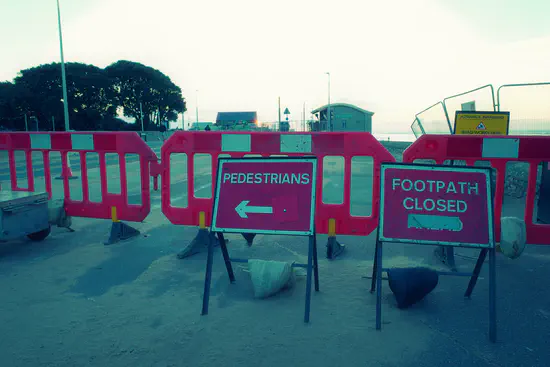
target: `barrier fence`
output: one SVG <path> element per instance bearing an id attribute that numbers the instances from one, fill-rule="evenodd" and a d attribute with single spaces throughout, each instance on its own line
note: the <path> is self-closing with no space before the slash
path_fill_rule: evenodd
<path id="1" fill-rule="evenodd" d="M 437 164 L 443 164 L 448 160 L 458 160 L 465 161 L 467 165 L 474 166 L 478 162 L 488 162 L 496 172 L 496 185 L 494 202 L 495 232 L 497 242 L 500 241 L 500 233 L 506 172 L 506 166 L 508 162 L 524 162 L 529 164 L 527 193 L 524 214 L 528 244 L 550 244 L 550 225 L 533 223 L 536 197 L 538 169 L 539 165 L 550 161 L 550 137 L 542 136 L 524 136 L 490 137 L 455 135 L 424 135 L 412 144 L 403 154 L 403 162 L 413 163 L 417 160 L 432 160 Z"/>
<path id="2" fill-rule="evenodd" d="M 316 212 L 316 233 L 335 235 L 368 235 L 378 227 L 380 191 L 380 163 L 396 160 L 370 133 L 284 133 L 270 132 L 236 133 L 179 131 L 173 134 L 162 146 L 160 164 L 155 153 L 135 132 L 54 133 L 0 133 L 0 179 L 4 170 L 9 171 L 9 184 L 0 188 L 18 191 L 40 191 L 35 172 L 37 165 L 43 166 L 43 184 L 50 197 L 56 184 L 52 179 L 51 153 L 59 153 L 62 173 L 62 196 L 68 216 L 113 219 L 112 207 L 116 208 L 116 219 L 128 221 L 144 221 L 151 209 L 151 177 L 162 176 L 161 204 L 164 215 L 174 224 L 205 228 L 210 225 L 217 161 L 219 157 L 280 156 L 314 156 L 318 157 Z M 403 162 L 413 163 L 417 160 L 432 160 L 440 165 L 448 161 L 464 161 L 468 166 L 481 162 L 490 164 L 496 172 L 495 213 L 495 233 L 499 238 L 507 163 L 512 162 L 524 162 L 529 165 L 525 214 L 528 244 L 548 244 L 550 236 L 550 225 L 537 224 L 533 214 L 536 202 L 538 166 L 550 160 L 550 137 L 538 136 L 483 137 L 478 136 L 423 135 L 404 152 Z M 89 153 L 97 153 L 99 177 L 100 194 L 92 199 L 89 176 Z M 71 170 L 68 159 L 80 166 L 81 182 L 70 181 Z M 120 168 L 111 175 L 108 174 L 108 154 L 116 155 L 114 161 Z M 130 201 L 129 184 L 139 191 L 136 197 Z M 131 182 L 127 175 L 139 169 L 137 180 Z M 81 199 L 75 199 L 72 191 L 81 191 Z M 118 193 L 109 190 L 114 183 L 120 188 Z M 136 162 L 128 162 L 128 155 L 136 156 Z M 74 154 L 78 159 L 68 158 Z"/>
<path id="3" fill-rule="evenodd" d="M 38 179 L 35 170 L 43 171 L 44 190 L 52 197 L 55 185 L 52 185 L 52 154 L 60 155 L 62 187 L 65 210 L 68 216 L 110 219 L 113 215 L 112 208 L 116 208 L 116 219 L 139 222 L 144 220 L 150 212 L 151 201 L 150 178 L 152 171 L 158 172 L 158 159 L 152 149 L 134 132 L 100 132 L 82 133 L 78 132 L 36 133 L 12 132 L 8 133 L 0 133 L 0 153 L 7 152 L 7 161 L 10 175 L 10 186 L 12 191 L 28 191 L 43 190 L 36 185 Z M 139 166 L 131 169 L 139 169 L 139 183 L 140 187 L 139 204 L 129 203 L 127 158 L 131 155 L 136 157 Z M 96 197 L 91 194 L 88 165 L 91 160 L 89 154 L 96 154 L 98 158 L 99 180 L 100 191 Z M 119 167 L 118 175 L 107 175 L 106 155 L 113 155 Z M 79 182 L 70 180 L 73 176 L 70 164 L 79 166 L 81 175 Z M 18 176 L 18 170 L 22 165 L 25 170 L 24 179 L 20 180 Z M 80 195 L 80 200 L 74 197 Z"/>
<path id="4" fill-rule="evenodd" d="M 173 224 L 205 227 L 210 225 L 213 200 L 212 196 L 218 157 L 230 157 L 237 158 L 255 156 L 317 156 L 319 164 L 318 170 L 316 212 L 316 232 L 326 234 L 332 232 L 347 235 L 368 235 L 378 226 L 379 184 L 379 166 L 382 161 L 394 162 L 393 156 L 369 133 L 281 133 L 269 132 L 243 133 L 199 132 L 177 132 L 161 147 L 161 155 L 164 169 L 162 177 L 162 211 Z M 174 170 L 186 172 L 187 203 L 179 208 L 173 204 L 172 192 L 177 187 L 172 183 Z M 363 215 L 353 215 L 352 187 L 367 187 L 372 184 L 372 191 L 368 193 L 363 192 L 361 196 L 369 195 L 372 210 L 362 211 Z M 327 176 L 332 176 L 338 189 L 343 191 L 343 197 L 333 197 L 327 190 Z M 208 178 L 201 181 L 197 164 L 201 159 L 207 170 L 204 174 Z M 182 153 L 184 162 L 179 170 L 175 166 L 173 156 Z M 208 193 L 197 196 L 198 185 L 207 189 Z"/>

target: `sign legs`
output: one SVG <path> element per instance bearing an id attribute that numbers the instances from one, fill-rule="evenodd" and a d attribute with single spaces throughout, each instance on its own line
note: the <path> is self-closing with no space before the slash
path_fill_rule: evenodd
<path id="1" fill-rule="evenodd" d="M 381 290 L 382 286 L 382 243 L 377 240 L 376 263 L 376 329 L 381 331 L 381 309 L 382 307 L 381 302 L 382 294 Z"/>
<path id="2" fill-rule="evenodd" d="M 305 307 L 304 322 L 308 323 L 310 318 L 310 314 L 311 292 L 312 268 L 313 256 L 313 251 L 315 239 L 315 236 L 310 236 L 309 238 L 308 257 L 307 270 L 306 293 Z"/>
<path id="3" fill-rule="evenodd" d="M 209 299 L 211 285 L 214 245 L 216 242 L 216 235 L 219 241 L 227 272 L 231 283 L 235 283 L 235 278 L 231 262 L 234 261 L 247 263 L 247 259 L 230 259 L 227 247 L 223 233 L 218 232 L 217 234 L 210 236 L 210 240 L 208 244 L 208 249 L 203 298 L 202 311 L 201 315 L 208 315 Z M 297 264 L 301 267 L 306 267 L 307 271 L 306 294 L 305 307 L 304 322 L 308 324 L 310 317 L 310 311 L 312 284 L 312 278 L 314 278 L 315 291 L 319 291 L 319 277 L 316 235 L 309 236 L 308 259 L 307 266 L 304 264 Z"/>
<path id="4" fill-rule="evenodd" d="M 209 298 L 211 282 L 212 271 L 213 257 L 213 249 L 215 240 L 215 236 L 209 236 L 208 246 L 207 261 L 207 265 L 205 275 L 205 280 L 203 296 L 203 300 L 202 311 L 201 315 L 208 315 Z M 224 245 L 225 248 L 225 242 Z"/>
<path id="5" fill-rule="evenodd" d="M 231 260 L 229 256 L 228 251 L 224 237 L 223 233 L 219 232 L 217 234 L 219 241 L 226 268 L 231 283 L 235 283 L 235 278 L 234 273 L 232 267 Z"/>
<path id="6" fill-rule="evenodd" d="M 492 249 L 482 249 L 477 261 L 464 297 L 470 298 L 480 273 L 481 268 L 485 260 L 488 252 L 489 254 L 489 338 L 491 342 L 496 342 L 496 249 L 494 245 Z"/>
<path id="7" fill-rule="evenodd" d="M 313 237 L 313 265 L 314 275 L 315 287 L 315 291 L 319 292 L 319 278 L 318 261 L 317 246 L 316 235 L 315 234 L 311 237 Z"/>
<path id="8" fill-rule="evenodd" d="M 496 249 L 494 246 L 489 253 L 489 307 L 490 311 L 489 320 L 490 325 L 489 328 L 489 337 L 491 342 L 496 342 Z"/>
<path id="9" fill-rule="evenodd" d="M 372 293 L 375 291 L 376 287 L 377 272 L 378 260 L 379 242 L 378 240 L 376 241 L 375 250 L 374 263 L 373 265 L 371 281 L 371 286 L 370 293 Z"/>
<path id="10" fill-rule="evenodd" d="M 474 288 L 477 282 L 481 269 L 482 266 L 486 258 L 487 253 L 489 249 L 483 249 L 481 251 L 477 261 L 468 285 L 468 287 L 465 293 L 464 297 L 466 298 L 470 298 Z"/>

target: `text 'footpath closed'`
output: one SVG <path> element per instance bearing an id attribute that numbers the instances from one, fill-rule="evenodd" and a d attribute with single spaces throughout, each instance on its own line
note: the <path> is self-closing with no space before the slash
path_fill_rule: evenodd
<path id="1" fill-rule="evenodd" d="M 392 183 L 392 190 L 397 191 L 410 192 L 410 195 L 403 199 L 402 203 L 403 207 L 407 210 L 424 211 L 428 212 L 435 211 L 443 213 L 447 212 L 454 213 L 463 213 L 467 211 L 468 206 L 466 201 L 458 199 L 441 199 L 425 198 L 421 199 L 414 196 L 414 193 L 428 192 L 438 194 L 475 195 L 479 195 L 478 183 L 473 183 L 460 181 L 456 182 L 450 181 L 449 182 L 437 180 L 414 180 L 393 178 Z"/>

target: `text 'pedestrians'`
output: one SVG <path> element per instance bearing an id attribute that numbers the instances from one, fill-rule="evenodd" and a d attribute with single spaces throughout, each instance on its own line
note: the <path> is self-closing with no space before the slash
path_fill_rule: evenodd
<path id="1" fill-rule="evenodd" d="M 297 184 L 306 185 L 310 184 L 310 174 L 308 173 L 299 174 L 277 173 L 224 173 L 223 178 L 223 183 L 238 184 Z"/>

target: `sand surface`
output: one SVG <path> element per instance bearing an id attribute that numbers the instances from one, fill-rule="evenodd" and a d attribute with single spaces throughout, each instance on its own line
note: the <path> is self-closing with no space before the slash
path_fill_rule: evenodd
<path id="1" fill-rule="evenodd" d="M 73 233 L 56 228 L 42 244 L 23 240 L 0 244 L 0 367 L 72 366 L 240 366 L 287 366 L 310 367 L 339 366 L 466 367 L 483 366 L 544 367 L 550 365 L 550 293 L 547 288 L 550 277 L 550 246 L 528 246 L 521 258 L 513 260 L 497 255 L 497 296 L 498 342 L 492 345 L 488 339 L 488 283 L 485 265 L 471 301 L 463 299 L 468 279 L 461 277 L 441 277 L 437 288 L 421 302 L 407 310 L 399 310 L 387 283 L 383 281 L 383 328 L 375 331 L 375 297 L 369 293 L 375 236 L 337 238 L 348 247 L 345 254 L 333 261 L 325 259 L 326 236 L 318 236 L 321 291 L 312 295 L 310 324 L 303 324 L 305 278 L 299 275 L 295 287 L 266 300 L 254 299 L 251 281 L 244 264 L 234 264 L 237 282 L 229 283 L 219 248 L 214 253 L 214 268 L 209 316 L 200 316 L 206 258 L 203 253 L 181 261 L 175 256 L 196 234 L 196 228 L 171 225 L 161 213 L 158 193 L 152 193 L 152 212 L 145 222 L 134 225 L 142 232 L 139 237 L 110 246 L 102 245 L 109 235 L 110 221 L 74 217 Z M 294 237 L 258 236 L 250 249 L 240 236 L 228 236 L 230 254 L 235 257 L 307 262 L 307 239 Z M 384 249 L 384 266 L 424 265 L 441 268 L 433 253 L 433 247 L 406 245 L 387 245 Z M 475 250 L 457 249 L 458 271 L 471 271 L 477 255 Z M 327 201 L 337 200 L 342 180 L 335 175 L 326 179 Z M 504 214 L 522 217 L 524 202 L 506 197 Z M 368 211 L 370 190 L 366 184 L 355 193 L 367 201 L 357 202 L 358 212 Z M 212 189 L 208 180 L 198 176 L 196 196 L 205 195 Z M 176 177 L 173 188 L 183 188 L 187 177 Z M 129 201 L 140 197 L 133 183 Z M 363 171 L 362 181 L 368 179 L 370 169 L 367 163 Z M 177 192 L 175 199 L 183 203 L 186 192 Z M 58 180 L 54 189 L 60 189 Z"/>
<path id="2" fill-rule="evenodd" d="M 529 246 L 521 258 L 513 261 L 498 255 L 498 343 L 493 345 L 487 339 L 488 292 L 485 266 L 471 301 L 462 298 L 468 280 L 460 277 L 441 277 L 439 286 L 424 301 L 407 310 L 398 310 L 386 281 L 383 285 L 383 330 L 375 331 L 375 297 L 368 292 L 375 237 L 340 237 L 347 246 L 346 254 L 331 262 L 324 258 L 325 236 L 319 236 L 321 292 L 313 294 L 310 325 L 303 324 L 305 279 L 300 275 L 294 288 L 266 300 L 254 300 L 250 278 L 242 264 L 235 264 L 237 283 L 229 284 L 219 249 L 215 252 L 210 315 L 200 316 L 206 255 L 201 253 L 183 261 L 174 256 L 195 234 L 195 228 L 172 226 L 158 211 L 137 227 L 143 232 L 138 238 L 110 246 L 103 246 L 111 223 L 100 220 L 75 218 L 74 234 L 58 228 L 43 244 L 24 241 L 1 244 L 0 249 L 0 326 L 0 344 L 1 366 L 284 366 L 549 366 L 550 301 L 546 286 L 550 271 L 550 249 L 544 246 Z M 295 237 L 258 236 L 250 249 L 240 236 L 229 236 L 231 256 L 288 261 L 307 261 L 307 240 Z M 415 264 L 439 267 L 430 247 L 386 245 L 384 266 Z M 472 269 L 476 251 L 459 249 L 457 260 L 460 270 Z"/>

